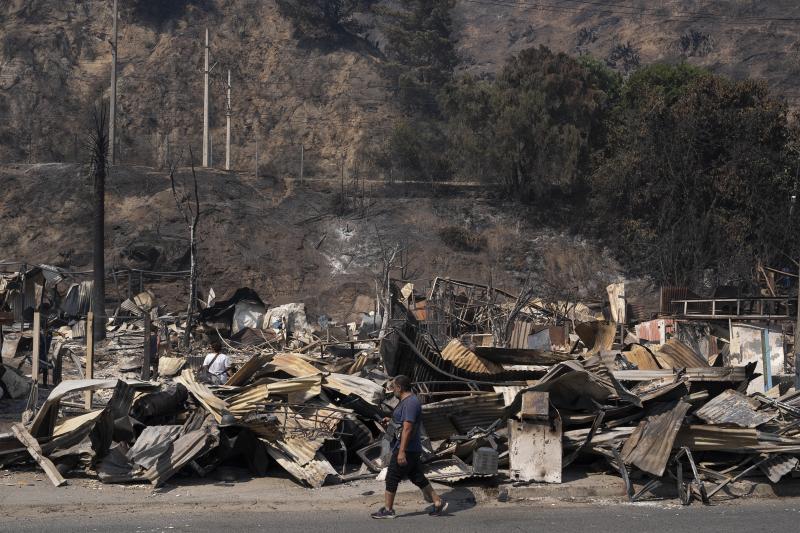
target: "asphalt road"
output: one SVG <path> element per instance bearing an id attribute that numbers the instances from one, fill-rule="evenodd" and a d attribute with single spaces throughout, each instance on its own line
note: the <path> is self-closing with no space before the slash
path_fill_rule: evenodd
<path id="1" fill-rule="evenodd" d="M 800 499 L 741 501 L 706 507 L 696 504 L 686 508 L 670 503 L 570 505 L 564 504 L 491 504 L 453 510 L 448 516 L 432 518 L 416 510 L 407 510 L 394 520 L 373 521 L 361 510 L 319 511 L 299 509 L 295 512 L 269 511 L 256 508 L 242 509 L 201 509 L 190 506 L 152 510 L 144 507 L 117 512 L 86 510 L 74 514 L 44 513 L 40 516 L 4 520 L 0 509 L 0 531 L 29 532 L 38 531 L 79 532 L 129 532 L 174 531 L 211 532 L 258 531 L 349 533 L 381 531 L 399 531 L 415 533 L 423 531 L 450 532 L 489 532 L 540 531 L 549 533 L 612 532 L 661 533 L 690 532 L 795 532 L 800 522 Z"/>

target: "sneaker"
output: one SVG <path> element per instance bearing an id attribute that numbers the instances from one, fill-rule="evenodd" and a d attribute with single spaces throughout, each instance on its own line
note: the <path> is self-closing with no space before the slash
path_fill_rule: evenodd
<path id="1" fill-rule="evenodd" d="M 442 500 L 440 506 L 433 505 L 431 510 L 428 514 L 431 516 L 442 516 L 448 507 L 448 501 Z"/>
<path id="2" fill-rule="evenodd" d="M 374 519 L 392 519 L 396 518 L 396 514 L 394 510 L 388 510 L 384 507 L 382 507 L 377 511 L 372 513 L 371 516 Z"/>

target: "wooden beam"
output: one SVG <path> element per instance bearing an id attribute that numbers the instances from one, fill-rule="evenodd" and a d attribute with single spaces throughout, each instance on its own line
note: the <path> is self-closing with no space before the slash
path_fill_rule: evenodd
<path id="1" fill-rule="evenodd" d="M 11 427 L 12 431 L 17 439 L 25 446 L 28 452 L 44 471 L 55 487 L 59 487 L 67 484 L 67 482 L 61 475 L 53 463 L 42 454 L 41 448 L 38 442 L 21 423 L 14 423 Z"/>

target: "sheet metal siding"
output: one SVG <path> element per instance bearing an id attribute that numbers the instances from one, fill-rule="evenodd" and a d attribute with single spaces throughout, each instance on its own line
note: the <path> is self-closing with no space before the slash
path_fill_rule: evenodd
<path id="1" fill-rule="evenodd" d="M 725 390 L 720 395 L 713 398 L 701 408 L 696 411 L 696 415 L 710 424 L 731 425 L 747 428 L 754 428 L 775 418 L 778 414 L 764 411 L 756 411 L 755 407 L 759 405 L 757 401 L 755 403 L 737 391 L 731 390 Z"/>
<path id="2" fill-rule="evenodd" d="M 475 396 L 450 399 L 423 405 L 423 424 L 430 440 L 439 440 L 447 438 L 454 434 L 465 433 L 475 427 L 488 427 L 499 418 L 505 418 L 505 404 L 502 393 L 492 393 Z"/>

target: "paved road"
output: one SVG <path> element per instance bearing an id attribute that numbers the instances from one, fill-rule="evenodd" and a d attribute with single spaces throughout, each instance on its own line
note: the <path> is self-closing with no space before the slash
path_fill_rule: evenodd
<path id="1" fill-rule="evenodd" d="M 697 505 L 685 508 L 669 503 L 585 505 L 547 504 L 494 504 L 456 509 L 448 516 L 435 518 L 416 512 L 408 511 L 395 520 L 380 521 L 370 520 L 362 510 L 314 511 L 299 509 L 295 512 L 269 511 L 256 508 L 242 509 L 201 509 L 190 506 L 152 510 L 145 506 L 117 511 L 88 511 L 65 515 L 44 513 L 40 517 L 19 519 L 0 524 L 0 531 L 29 532 L 39 531 L 78 532 L 123 532 L 177 531 L 210 532 L 259 531 L 349 533 L 384 531 L 414 533 L 425 531 L 448 532 L 489 532 L 540 531 L 550 533 L 613 532 L 658 533 L 693 532 L 776 532 L 787 533 L 797 531 L 800 520 L 800 499 L 741 501 L 708 507 Z M 4 520 L 0 509 L 0 523 Z"/>

